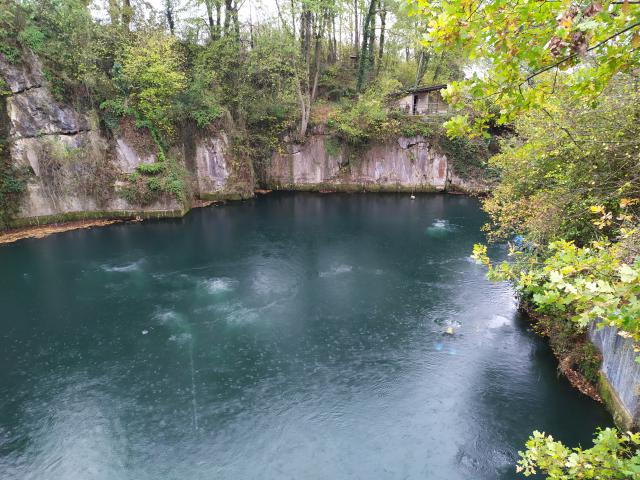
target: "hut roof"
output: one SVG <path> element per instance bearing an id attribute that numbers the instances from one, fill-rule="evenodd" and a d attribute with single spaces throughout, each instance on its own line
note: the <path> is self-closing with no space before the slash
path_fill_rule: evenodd
<path id="1" fill-rule="evenodd" d="M 408 89 L 404 92 L 409 93 L 422 93 L 441 90 L 446 88 L 448 84 L 438 84 L 436 85 L 425 86 L 421 86 L 414 88 Z"/>

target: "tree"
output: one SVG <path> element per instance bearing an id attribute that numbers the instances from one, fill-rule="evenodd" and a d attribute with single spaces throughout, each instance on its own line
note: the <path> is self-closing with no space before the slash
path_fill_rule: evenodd
<path id="1" fill-rule="evenodd" d="M 215 40 L 220 37 L 221 29 L 221 16 L 222 0 L 199 0 L 205 6 L 207 14 L 207 21 L 210 39 Z M 214 17 L 214 10 L 215 12 L 215 20 Z"/>
<path id="2" fill-rule="evenodd" d="M 142 37 L 133 44 L 125 47 L 122 57 L 120 80 L 124 86 L 127 96 L 121 100 L 124 110 L 132 109 L 139 122 L 146 126 L 166 140 L 174 133 L 174 116 L 178 95 L 183 92 L 186 86 L 186 77 L 182 70 L 183 60 L 179 52 L 177 42 L 173 36 L 166 36 L 159 31 L 150 35 Z"/>
<path id="3" fill-rule="evenodd" d="M 374 22 L 377 0 L 370 0 L 366 17 L 364 23 L 362 45 L 358 58 L 358 67 L 356 89 L 357 93 L 363 90 L 367 75 L 371 67 L 371 61 L 373 57 L 373 48 L 372 41 L 374 37 L 372 32 L 374 28 Z"/>
<path id="4" fill-rule="evenodd" d="M 593 102 L 618 72 L 632 72 L 640 63 L 640 5 L 636 2 L 614 1 L 574 3 L 567 0 L 544 2 L 536 0 L 495 0 L 488 2 L 480 0 L 456 0 L 444 2 L 425 0 L 416 0 L 416 11 L 429 20 L 428 44 L 440 52 L 455 46 L 472 62 L 478 59 L 484 60 L 483 68 L 469 79 L 452 83 L 446 93 L 447 100 L 455 104 L 467 106 L 474 115 L 459 115 L 448 123 L 450 132 L 455 134 L 480 133 L 491 122 L 506 124 L 514 120 L 518 114 L 529 110 L 543 108 L 550 97 L 554 95 L 558 83 L 564 83 L 573 96 Z"/>
<path id="5" fill-rule="evenodd" d="M 174 18 L 175 11 L 174 0 L 164 0 L 165 10 L 165 14 L 167 22 L 171 35 L 175 35 L 175 16 Z"/>
<path id="6" fill-rule="evenodd" d="M 381 25 L 380 32 L 379 44 L 378 55 L 378 72 L 382 66 L 382 62 L 384 54 L 384 48 L 386 28 L 386 24 L 387 8 L 384 0 L 380 0 L 380 6 L 379 13 Z"/>

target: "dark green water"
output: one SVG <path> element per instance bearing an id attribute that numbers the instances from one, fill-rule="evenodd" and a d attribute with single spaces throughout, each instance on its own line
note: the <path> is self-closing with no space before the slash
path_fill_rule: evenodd
<path id="1" fill-rule="evenodd" d="M 468 259 L 473 243 L 483 240 L 479 229 L 484 220 L 476 200 L 455 196 L 360 195 L 275 194 L 252 201 L 195 211 L 184 219 L 77 231 L 0 247 L 0 476 L 3 480 L 320 479 L 515 479 L 514 462 L 530 430 L 540 428 L 567 442 L 588 444 L 594 427 L 611 423 L 601 407 L 573 390 L 556 373 L 556 365 L 545 343 L 527 330 L 508 287 L 486 282 L 483 269 Z M 451 325 L 454 336 L 443 334 Z"/>

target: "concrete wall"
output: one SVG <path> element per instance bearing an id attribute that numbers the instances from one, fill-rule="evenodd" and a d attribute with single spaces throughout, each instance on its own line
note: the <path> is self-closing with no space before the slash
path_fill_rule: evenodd
<path id="1" fill-rule="evenodd" d="M 601 370 L 601 395 L 614 416 L 616 423 L 627 429 L 640 427 L 640 365 L 634 360 L 640 354 L 635 352 L 632 341 L 619 335 L 616 328 L 608 326 L 598 328 L 593 324 L 589 330 L 589 338 L 602 354 L 603 360 Z"/>

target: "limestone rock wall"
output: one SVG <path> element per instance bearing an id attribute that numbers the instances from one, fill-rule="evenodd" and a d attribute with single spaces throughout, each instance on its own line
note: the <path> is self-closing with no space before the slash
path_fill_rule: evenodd
<path id="1" fill-rule="evenodd" d="M 5 98 L 5 115 L 0 120 L 8 140 L 10 161 L 29 172 L 29 180 L 18 216 L 18 221 L 48 221 L 47 217 L 82 215 L 105 215 L 129 212 L 133 214 L 178 214 L 186 209 L 171 197 L 162 198 L 149 205 L 135 205 L 124 200 L 118 191 L 126 184 L 125 180 L 140 164 L 157 162 L 157 157 L 153 144 L 146 134 L 125 123 L 115 137 L 107 137 L 99 128 L 95 112 L 83 113 L 57 101 L 50 92 L 38 58 L 25 51 L 20 62 L 11 64 L 0 53 L 0 75 L 12 93 Z M 249 179 L 237 187 L 234 182 L 238 176 L 236 165 L 231 162 L 227 137 L 222 133 L 212 133 L 207 136 L 184 139 L 190 143 L 175 152 L 191 169 L 194 194 L 212 197 L 248 196 L 253 192 L 252 174 L 243 175 Z M 186 154 L 191 154 L 196 158 L 186 159 Z"/>
<path id="2" fill-rule="evenodd" d="M 193 164 L 194 179 L 195 189 L 201 199 L 236 199 L 252 197 L 255 187 L 254 169 L 248 159 L 242 160 L 237 160 L 230 154 L 231 146 L 227 136 L 224 132 L 201 136 L 194 141 Z"/>
<path id="3" fill-rule="evenodd" d="M 262 181 L 267 188 L 288 189 L 315 190 L 319 189 L 385 191 L 413 191 L 417 192 L 440 191 L 457 191 L 469 193 L 478 193 L 486 191 L 487 186 L 477 181 L 466 180 L 456 174 L 446 156 L 423 137 L 401 138 L 394 142 L 371 146 L 355 155 L 323 133 L 316 131 L 304 145 L 291 144 L 286 147 L 286 151 L 282 153 L 275 153 L 265 171 Z"/>
<path id="4" fill-rule="evenodd" d="M 121 212 L 175 214 L 185 211 L 185 206 L 168 197 L 146 205 L 136 205 L 126 201 L 120 193 L 128 177 L 140 164 L 157 162 L 157 150 L 148 134 L 134 126 L 131 121 L 123 120 L 116 134 L 100 130 L 96 112 L 83 112 L 56 100 L 50 91 L 39 60 L 28 52 L 23 52 L 21 62 L 11 63 L 0 53 L 0 74 L 12 93 L 4 98 L 5 108 L 0 110 L 0 133 L 8 140 L 10 161 L 29 172 L 29 182 L 17 218 L 34 223 L 69 214 L 107 216 Z M 404 138 L 355 152 L 330 139 L 322 127 L 317 127 L 303 145 L 289 144 L 284 152 L 276 153 L 261 166 L 260 185 L 269 188 L 307 190 L 438 191 L 480 192 L 486 190 L 486 185 L 457 176 L 448 158 L 424 137 Z M 252 197 L 256 182 L 253 166 L 249 159 L 234 159 L 229 139 L 223 131 L 182 132 L 182 141 L 172 149 L 171 155 L 184 162 L 190 174 L 193 194 L 203 199 L 231 199 Z"/>

